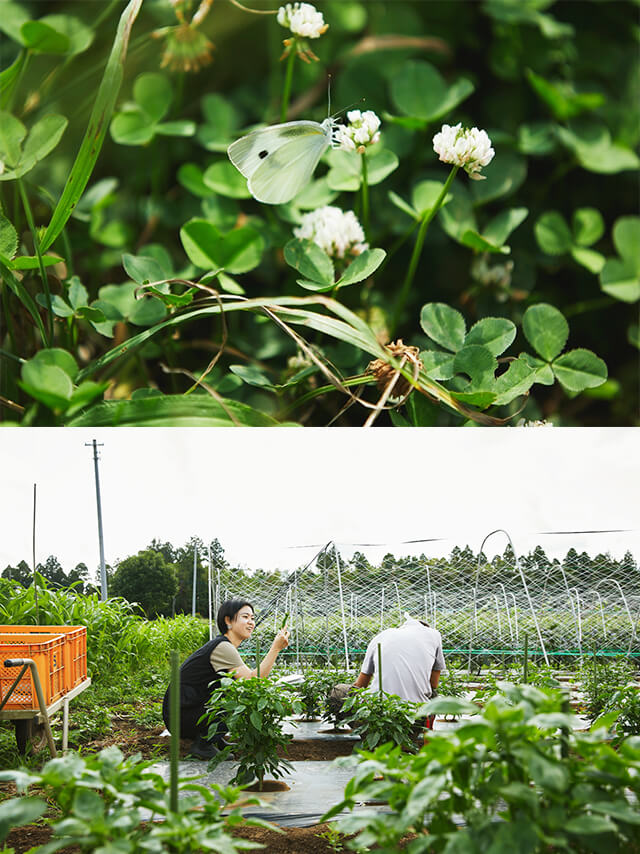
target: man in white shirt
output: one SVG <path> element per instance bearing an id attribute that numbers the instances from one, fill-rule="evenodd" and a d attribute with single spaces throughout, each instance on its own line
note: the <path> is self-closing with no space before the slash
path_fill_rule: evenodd
<path id="1" fill-rule="evenodd" d="M 405 700 L 413 702 L 425 702 L 435 695 L 441 673 L 445 668 L 441 634 L 426 623 L 405 614 L 405 621 L 400 627 L 383 630 L 371 639 L 368 645 L 359 676 L 351 686 L 345 683 L 338 684 L 333 688 L 327 699 L 329 709 L 338 721 L 342 718 L 341 707 L 353 688 L 362 688 L 377 692 L 380 688 L 380 675 L 378 671 L 379 654 L 381 661 L 382 687 L 383 692 L 396 695 Z M 434 715 L 429 715 L 423 725 L 428 729 L 433 729 Z"/>
<path id="2" fill-rule="evenodd" d="M 424 702 L 431 698 L 437 688 L 441 672 L 445 669 L 441 634 L 426 623 L 406 615 L 406 620 L 400 627 L 383 630 L 369 642 L 360 673 L 354 684 L 358 688 L 368 688 L 372 692 L 380 689 L 380 676 L 378 672 L 378 645 L 381 655 L 382 690 L 386 693 L 393 694 L 412 702 Z"/>

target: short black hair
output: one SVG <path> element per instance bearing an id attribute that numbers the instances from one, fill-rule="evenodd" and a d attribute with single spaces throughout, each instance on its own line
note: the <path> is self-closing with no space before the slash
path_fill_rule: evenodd
<path id="1" fill-rule="evenodd" d="M 243 599 L 231 599 L 222 603 L 218 610 L 216 620 L 218 628 L 221 634 L 225 634 L 228 630 L 225 618 L 229 617 L 232 623 L 239 610 L 246 606 L 250 606 L 253 612 L 254 608 L 251 602 Z"/>

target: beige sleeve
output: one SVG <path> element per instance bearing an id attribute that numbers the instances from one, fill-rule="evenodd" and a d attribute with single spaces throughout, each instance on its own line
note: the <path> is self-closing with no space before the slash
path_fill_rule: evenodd
<path id="1" fill-rule="evenodd" d="M 212 652 L 210 656 L 210 663 L 213 669 L 218 672 L 228 671 L 244 664 L 244 663 L 236 647 L 231 642 L 221 642 Z"/>

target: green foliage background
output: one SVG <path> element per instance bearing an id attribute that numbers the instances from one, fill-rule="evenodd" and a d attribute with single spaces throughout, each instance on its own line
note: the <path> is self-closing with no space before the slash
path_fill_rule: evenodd
<path id="1" fill-rule="evenodd" d="M 318 4 L 330 29 L 310 44 L 319 61 L 294 61 L 288 119 L 325 117 L 328 73 L 332 75 L 333 109 L 372 109 L 382 118 L 382 142 L 368 153 L 368 194 L 363 194 L 360 155 L 329 151 L 310 186 L 288 205 L 275 207 L 255 202 L 225 154 L 227 145 L 256 123 L 279 121 L 283 83 L 282 41 L 288 34 L 270 14 L 252 14 L 227 0 L 217 0 L 193 33 L 195 47 L 214 57 L 198 71 L 177 71 L 167 51 L 177 16 L 167 0 L 93 3 L 19 2 L 3 2 L 0 49 L 0 275 L 0 411 L 4 420 L 29 425 L 266 425 L 282 423 L 362 425 L 370 411 L 348 396 L 354 387 L 372 407 L 381 395 L 366 367 L 376 357 L 400 367 L 383 345 L 392 337 L 419 348 L 423 369 L 401 368 L 416 388 L 401 405 L 377 416 L 377 425 L 448 425 L 546 418 L 567 425 L 628 425 L 638 423 L 638 301 L 640 294 L 638 190 L 638 2 L 588 0 L 432 0 L 428 2 L 331 0 Z M 302 214 L 326 204 L 369 214 L 367 237 L 373 252 L 334 285 L 316 248 L 289 244 Z M 431 139 L 444 123 L 487 129 L 497 153 L 480 183 L 459 172 L 442 207 L 434 203 L 450 171 L 434 154 Z M 410 288 L 405 287 L 417 227 L 432 220 Z M 187 23 L 199 5 L 188 0 L 182 6 Z M 258 12 L 276 11 L 277 3 L 255 2 Z"/>

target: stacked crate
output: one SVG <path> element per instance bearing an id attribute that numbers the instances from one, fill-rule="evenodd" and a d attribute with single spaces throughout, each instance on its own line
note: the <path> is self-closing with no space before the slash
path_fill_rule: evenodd
<path id="1" fill-rule="evenodd" d="M 35 663 L 47 707 L 87 679 L 86 626 L 0 626 L 0 704 L 4 700 L 19 672 L 19 668 L 6 668 L 3 663 L 9 659 L 31 658 Z M 30 668 L 28 668 L 8 699 L 2 710 L 25 710 L 38 709 L 38 700 Z"/>

